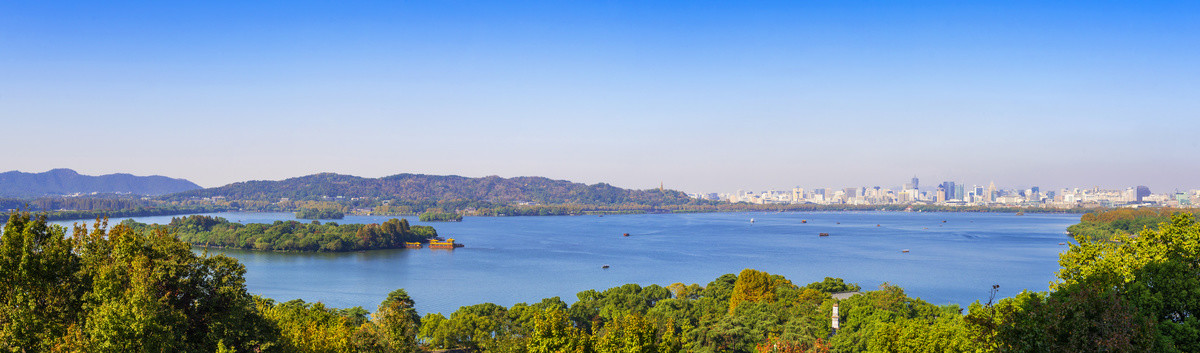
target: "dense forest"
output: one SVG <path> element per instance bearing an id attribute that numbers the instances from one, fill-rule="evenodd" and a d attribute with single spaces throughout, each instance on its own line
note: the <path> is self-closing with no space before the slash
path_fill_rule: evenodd
<path id="1" fill-rule="evenodd" d="M 341 309 L 297 300 L 281 303 L 250 295 L 244 287 L 244 266 L 225 256 L 197 255 L 165 229 L 136 229 L 123 224 L 108 229 L 98 222 L 93 228 L 77 227 L 70 238 L 63 227 L 47 225 L 43 216 L 10 215 L 0 243 L 0 349 L 30 352 L 62 351 L 297 352 L 412 352 L 452 348 L 480 352 L 1112 352 L 1200 352 L 1200 321 L 1195 315 L 1200 305 L 1200 226 L 1192 214 L 1177 214 L 1157 227 L 1107 241 L 1081 240 L 1061 256 L 1058 278 L 1049 292 L 1024 292 L 1014 297 L 971 304 L 966 311 L 955 305 L 936 306 L 906 295 L 900 287 L 886 285 L 836 301 L 830 293 L 862 290 L 834 277 L 799 287 L 783 277 L 749 269 L 719 277 L 707 284 L 635 285 L 579 292 L 573 304 L 554 297 L 507 307 L 486 303 L 462 307 L 450 314 L 432 313 L 418 318 L 413 300 L 402 290 L 393 291 L 372 314 L 360 307 Z M 829 316 L 834 303 L 839 306 L 840 328 L 834 333 Z"/>
<path id="2" fill-rule="evenodd" d="M 229 207 L 210 205 L 192 205 L 184 206 L 163 204 L 158 206 L 137 206 L 128 208 L 112 209 L 80 210 L 61 210 L 46 211 L 42 213 L 50 220 L 90 220 L 98 218 L 115 218 L 136 217 L 177 215 L 228 211 Z M 16 213 L 20 211 L 8 212 L 0 212 L 0 217 L 8 217 L 10 213 Z M 22 209 L 21 207 L 11 209 Z"/>
<path id="3" fill-rule="evenodd" d="M 295 217 L 299 219 L 342 219 L 346 216 L 342 210 L 335 208 L 301 208 L 299 211 L 295 212 Z"/>
<path id="4" fill-rule="evenodd" d="M 252 223 L 246 224 L 231 222 L 224 218 L 198 215 L 175 217 L 167 226 L 155 226 L 128 220 L 122 221 L 121 225 L 138 232 L 164 231 L 175 236 L 182 241 L 196 246 L 234 248 L 269 251 L 310 251 L 333 252 L 402 248 L 405 242 L 426 242 L 438 236 L 436 230 L 430 226 L 410 225 L 406 219 L 391 219 L 381 224 L 350 224 L 340 225 L 334 222 L 322 223 L 315 221 L 304 223 L 296 221 L 277 221 L 271 224 Z"/>
<path id="5" fill-rule="evenodd" d="M 419 216 L 419 221 L 426 222 L 457 222 L 462 221 L 464 215 L 452 212 L 446 212 L 440 209 L 436 208 L 427 210 Z"/>
<path id="6" fill-rule="evenodd" d="M 1159 224 L 1170 221 L 1172 215 L 1178 213 L 1198 213 L 1200 210 L 1190 209 L 1156 208 L 1124 208 L 1120 209 L 1097 210 L 1083 215 L 1080 223 L 1068 227 L 1068 231 L 1075 239 L 1106 240 L 1112 240 L 1127 235 L 1136 234 L 1144 229 L 1156 230 Z"/>

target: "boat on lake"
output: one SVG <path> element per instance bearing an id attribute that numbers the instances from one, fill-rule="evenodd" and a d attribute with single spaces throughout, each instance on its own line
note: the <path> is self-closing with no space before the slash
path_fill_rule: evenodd
<path id="1" fill-rule="evenodd" d="M 831 235 L 828 233 L 819 233 L 818 235 L 822 237 L 825 237 Z"/>
<path id="2" fill-rule="evenodd" d="M 909 249 L 902 249 L 901 252 L 904 253 L 909 253 Z"/>
<path id="3" fill-rule="evenodd" d="M 450 238 L 443 241 L 439 240 L 431 240 L 429 244 L 431 249 L 452 249 L 465 246 L 463 244 L 455 243 L 455 239 Z"/>
<path id="4" fill-rule="evenodd" d="M 418 242 L 405 242 L 404 247 L 406 248 L 415 249 L 419 249 L 423 247 L 422 243 Z"/>

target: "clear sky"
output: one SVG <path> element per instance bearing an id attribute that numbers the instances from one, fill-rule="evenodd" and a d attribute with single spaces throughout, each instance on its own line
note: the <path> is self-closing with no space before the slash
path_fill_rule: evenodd
<path id="1" fill-rule="evenodd" d="M 1200 2 L 1112 1 L 1051 2 L 745 1 L 486 1 L 343 2 L 263 1 L 4 1 L 0 3 L 0 133 L 7 152 L 0 154 L 0 170 L 42 171 L 63 166 L 88 174 L 123 172 L 187 178 L 204 186 L 330 172 L 374 177 L 403 173 L 520 176 L 532 175 L 637 188 L 666 186 L 694 193 L 793 187 L 898 186 L 917 174 L 927 186 L 943 180 L 1004 186 L 1150 186 L 1154 192 L 1200 187 Z"/>

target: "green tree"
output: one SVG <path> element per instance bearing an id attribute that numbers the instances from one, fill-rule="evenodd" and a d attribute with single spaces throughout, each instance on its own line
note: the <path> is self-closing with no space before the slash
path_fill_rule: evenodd
<path id="1" fill-rule="evenodd" d="M 571 326 L 565 311 L 555 308 L 538 311 L 531 322 L 532 326 L 527 345 L 528 352 L 533 353 L 583 353 L 592 352 L 592 341 L 591 337 L 577 328 Z"/>
<path id="2" fill-rule="evenodd" d="M 65 237 L 63 227 L 47 225 L 45 215 L 33 216 L 27 213 L 14 213 L 9 216 L 0 240 L 0 350 L 48 351 L 59 338 L 64 336 L 70 326 L 78 324 L 82 295 L 87 289 L 83 280 L 76 275 L 81 266 L 78 256 L 73 254 L 71 241 Z"/>
<path id="3" fill-rule="evenodd" d="M 389 293 L 387 298 L 382 302 L 373 317 L 373 327 L 382 347 L 382 351 L 389 352 L 417 352 L 417 342 L 416 338 L 419 331 L 420 319 L 414 307 L 414 302 L 402 288 Z"/>
<path id="4" fill-rule="evenodd" d="M 1059 282 L 1053 286 L 1070 294 L 1076 293 L 1079 298 L 1099 300 L 1100 307 L 1123 307 L 1126 301 L 1138 312 L 1157 323 L 1157 351 L 1200 351 L 1200 321 L 1194 313 L 1200 312 L 1200 255 L 1200 227 L 1192 214 L 1181 213 L 1172 216 L 1170 222 L 1160 223 L 1156 229 L 1144 229 L 1136 235 L 1126 234 L 1115 236 L 1111 241 L 1081 239 L 1060 256 Z M 1110 294 L 1120 297 L 1111 300 Z M 1139 340 L 1131 339 L 1131 345 Z"/>

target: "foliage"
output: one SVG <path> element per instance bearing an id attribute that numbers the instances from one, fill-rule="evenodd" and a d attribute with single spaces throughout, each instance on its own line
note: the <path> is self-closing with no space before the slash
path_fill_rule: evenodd
<path id="1" fill-rule="evenodd" d="M 48 226 L 44 217 L 16 214 L 10 216 L 0 241 L 0 299 L 4 307 L 0 316 L 0 349 L 32 351 L 62 350 L 107 352 L 152 351 L 209 352 L 224 344 L 249 350 L 269 347 L 270 327 L 254 308 L 254 304 L 243 283 L 244 268 L 233 259 L 223 256 L 196 256 L 185 244 L 162 232 L 136 232 L 126 226 L 117 226 L 109 230 L 99 220 L 91 231 L 77 226 L 72 237 L 65 238 L 63 227 Z"/>
<path id="2" fill-rule="evenodd" d="M 380 224 L 349 224 L 341 225 L 332 222 L 323 224 L 317 221 L 306 223 L 294 221 L 277 221 L 271 224 L 243 224 L 229 221 L 224 218 L 198 215 L 172 219 L 171 223 L 162 227 L 166 231 L 176 235 L 180 240 L 197 246 L 237 248 L 252 250 L 298 251 L 328 251 L 332 252 L 398 248 L 403 248 L 405 242 L 426 242 L 437 236 L 436 230 L 428 226 L 410 226 L 405 219 L 392 219 Z M 150 230 L 156 227 L 126 219 L 121 224 L 137 230 Z"/>
<path id="3" fill-rule="evenodd" d="M 63 227 L 47 225 L 45 217 L 23 213 L 10 216 L 0 240 L 0 351 L 44 352 L 53 351 L 120 352 L 416 352 L 416 333 L 419 326 L 413 302 L 403 290 L 393 291 L 369 320 L 363 308 L 337 309 L 297 300 L 282 303 L 251 296 L 246 290 L 243 277 L 246 269 L 231 257 L 196 255 L 189 246 L 162 230 L 137 231 L 123 224 L 108 229 L 106 222 L 97 221 L 92 229 L 77 226 L 69 239 Z"/>
<path id="4" fill-rule="evenodd" d="M 1080 223 L 1068 227 L 1068 231 L 1077 241 L 1090 240 L 1102 240 L 1111 241 L 1121 236 L 1135 234 L 1145 229 L 1155 230 L 1160 223 L 1170 221 L 1172 215 L 1178 213 L 1195 213 L 1195 210 L 1191 210 L 1168 208 L 1137 208 L 1135 209 L 1116 209 L 1095 211 L 1082 215 Z"/>
<path id="5" fill-rule="evenodd" d="M 734 312 L 741 302 L 774 302 L 776 299 L 776 288 L 780 286 L 792 286 L 791 283 L 780 277 L 774 278 L 769 274 L 751 269 L 744 269 L 738 276 L 733 288 L 729 302 L 729 311 Z"/>
<path id="6" fill-rule="evenodd" d="M 437 221 L 444 222 L 461 222 L 463 218 L 462 214 L 442 211 L 440 208 L 432 208 L 419 215 L 419 220 L 423 222 L 433 222 Z"/>
<path id="7" fill-rule="evenodd" d="M 301 208 L 299 211 L 295 212 L 295 217 L 299 219 L 343 219 L 345 215 L 342 210 L 334 208 Z"/>
<path id="8" fill-rule="evenodd" d="M 202 206 L 174 205 L 163 204 L 143 205 L 129 207 L 113 206 L 118 208 L 111 208 L 98 202 L 77 202 L 55 208 L 48 208 L 56 206 L 39 206 L 35 203 L 29 205 L 31 210 L 46 210 L 40 214 L 49 221 L 62 220 L 84 220 L 100 218 L 113 218 L 159 216 L 218 212 L 228 210 L 228 207 L 207 205 Z M 12 207 L 0 207 L 0 209 L 14 209 L 21 208 L 23 204 L 19 204 Z M 0 213 L 0 217 L 6 219 L 12 214 L 6 213 Z M 80 207 L 84 209 L 67 209 L 71 207 Z M 58 205 L 61 203 L 53 202 L 48 205 Z M 82 199 L 89 201 L 97 201 L 97 199 Z"/>
<path id="9" fill-rule="evenodd" d="M 182 192 L 167 196 L 167 200 L 221 196 L 233 200 L 260 200 L 275 201 L 285 198 L 296 200 L 316 200 L 341 196 L 345 198 L 387 198 L 412 201 L 440 201 L 473 200 L 505 205 L 522 203 L 551 204 L 614 204 L 633 203 L 651 205 L 674 205 L 687 204 L 697 201 L 676 190 L 635 190 L 625 189 L 602 183 L 590 185 L 540 177 L 526 177 L 504 178 L 493 176 L 478 178 L 413 174 L 401 174 L 380 178 L 366 178 L 328 173 L 324 173 L 276 181 L 252 181 L 236 183 L 220 187 Z"/>
<path id="10" fill-rule="evenodd" d="M 808 285 L 805 287 L 807 288 L 826 293 L 856 292 L 861 290 L 860 286 L 852 283 L 850 284 L 845 283 L 843 279 L 839 278 L 826 277 L 822 282 L 815 282 Z"/>
<path id="11" fill-rule="evenodd" d="M 1172 216 L 1169 222 L 1160 223 L 1156 229 L 1144 229 L 1136 235 L 1120 235 L 1108 241 L 1082 239 L 1061 256 L 1059 264 L 1063 267 L 1058 274 L 1060 281 L 1054 286 L 1065 293 L 1079 292 L 1081 298 L 1097 298 L 1109 304 L 1108 312 L 1129 305 L 1133 307 L 1123 312 L 1139 312 L 1155 322 L 1158 330 L 1155 349 L 1161 351 L 1200 351 L 1200 319 L 1194 314 L 1200 311 L 1200 243 L 1200 227 L 1192 214 L 1179 213 Z M 1129 328 L 1135 339 L 1139 328 Z M 1141 342 L 1131 338 L 1131 342 Z"/>

